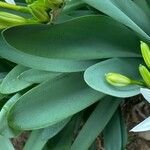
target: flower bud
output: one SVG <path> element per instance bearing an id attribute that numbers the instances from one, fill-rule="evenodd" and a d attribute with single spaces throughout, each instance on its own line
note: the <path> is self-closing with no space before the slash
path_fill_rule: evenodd
<path id="1" fill-rule="evenodd" d="M 109 84 L 120 87 L 126 86 L 130 84 L 131 84 L 131 80 L 127 77 L 123 75 L 116 73 L 108 73 L 104 76 L 106 76 L 106 79 Z"/>
<path id="2" fill-rule="evenodd" d="M 11 26 L 25 24 L 29 21 L 28 20 L 20 16 L 5 12 L 2 12 L 1 10 L 0 15 L 0 29 L 6 28 Z"/>
<path id="3" fill-rule="evenodd" d="M 150 67 L 150 51 L 149 46 L 145 43 L 141 41 L 141 51 L 143 58 L 145 62 L 148 67 L 149 69 Z"/>
<path id="4" fill-rule="evenodd" d="M 148 88 L 149 87 L 150 89 L 150 73 L 146 67 L 142 65 L 139 66 L 139 71 L 144 81 Z"/>
<path id="5" fill-rule="evenodd" d="M 35 19 L 36 19 L 40 22 L 49 22 L 50 18 L 48 14 L 43 7 L 38 6 L 34 5 L 30 4 L 32 5 L 28 5 L 28 6 L 30 9 L 31 14 L 33 15 Z"/>

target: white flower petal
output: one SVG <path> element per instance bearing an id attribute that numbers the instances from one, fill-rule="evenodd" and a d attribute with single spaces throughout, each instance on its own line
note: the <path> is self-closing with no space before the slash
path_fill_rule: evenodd
<path id="1" fill-rule="evenodd" d="M 13 0 L 5 0 L 6 2 L 11 4 L 15 4 L 15 1 Z"/>
<path id="2" fill-rule="evenodd" d="M 150 103 L 150 89 L 142 88 L 141 87 L 140 91 L 144 98 Z"/>
<path id="3" fill-rule="evenodd" d="M 134 132 L 138 132 L 149 131 L 150 129 L 150 117 L 148 117 L 148 118 L 144 120 L 144 121 L 140 123 L 132 129 L 130 131 Z"/>

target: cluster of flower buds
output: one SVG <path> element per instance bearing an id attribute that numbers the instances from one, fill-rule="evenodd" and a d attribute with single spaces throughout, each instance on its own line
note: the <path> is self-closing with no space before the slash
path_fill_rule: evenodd
<path id="1" fill-rule="evenodd" d="M 28 1 L 28 7 L 30 12 L 36 20 L 37 20 L 42 23 L 46 23 L 50 21 L 51 19 L 50 11 L 52 10 L 56 10 L 62 7 L 64 3 L 64 0 L 35 0 L 37 1 L 31 0 L 26 0 L 27 3 Z"/>
<path id="2" fill-rule="evenodd" d="M 14 14 L 2 11 L 0 11 L 0 29 L 1 29 L 17 25 L 27 24 L 44 23 L 48 23 L 51 21 L 51 17 L 50 12 L 61 8 L 63 6 L 64 2 L 64 0 L 26 0 L 27 6 L 23 6 L 12 4 L 11 4 L 4 2 L 0 1 L 0 8 L 4 8 L 21 12 L 22 13 L 26 13 L 30 14 L 31 17 L 29 19 L 28 17 L 26 18 L 22 16 L 19 16 L 18 13 Z"/>
<path id="3" fill-rule="evenodd" d="M 36 20 L 38 20 L 38 22 L 45 23 L 49 22 L 50 20 L 50 16 L 49 15 L 44 8 L 38 5 L 37 6 L 32 4 L 28 6 L 29 9 L 31 13 L 35 19 Z"/>
<path id="4" fill-rule="evenodd" d="M 110 84 L 114 86 L 123 87 L 121 86 L 126 86 L 134 84 L 142 86 L 146 86 L 146 87 L 150 88 L 150 73 L 148 69 L 147 68 L 148 67 L 150 70 L 150 50 L 149 46 L 145 43 L 141 41 L 141 46 L 140 44 L 142 56 L 144 60 L 146 65 L 147 67 L 146 67 L 145 66 L 140 64 L 139 67 L 139 72 L 143 80 L 143 81 L 134 80 L 127 77 L 121 74 L 117 73 L 108 73 L 105 75 L 106 81 Z"/>
<path id="5" fill-rule="evenodd" d="M 20 16 L 5 12 L 0 12 L 0 29 L 1 29 L 11 26 L 25 24 L 29 22 L 28 20 Z"/>

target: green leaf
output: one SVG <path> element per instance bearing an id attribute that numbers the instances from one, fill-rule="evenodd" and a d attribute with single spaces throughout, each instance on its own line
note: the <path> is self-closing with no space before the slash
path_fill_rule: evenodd
<path id="1" fill-rule="evenodd" d="M 71 150 L 87 150 L 91 145 L 97 137 L 102 131 L 108 122 L 111 118 L 114 113 L 119 105 L 121 101 L 120 99 L 116 99 L 112 97 L 105 97 L 104 99 L 100 100 L 99 104 L 97 106 L 85 124 L 79 133 L 73 144 L 71 148 Z"/>
<path id="2" fill-rule="evenodd" d="M 82 0 L 70 0 L 72 1 L 67 1 L 66 5 L 64 6 L 66 7 L 64 7 L 62 12 L 64 13 L 72 11 L 80 8 L 86 5 L 85 4 Z"/>
<path id="3" fill-rule="evenodd" d="M 36 83 L 40 83 L 48 79 L 52 79 L 57 77 L 63 74 L 61 73 L 55 72 L 51 72 L 40 70 L 34 69 L 30 69 L 28 70 L 27 70 L 21 73 L 18 77 L 18 79 L 23 80 L 27 82 Z"/>
<path id="4" fill-rule="evenodd" d="M 7 119 L 7 115 L 11 108 L 17 101 L 21 95 L 20 94 L 16 94 L 6 102 L 2 108 L 0 112 L 0 135 L 4 136 L 5 137 L 10 138 L 14 137 L 20 133 L 20 131 L 14 130 L 8 126 Z"/>
<path id="5" fill-rule="evenodd" d="M 50 150 L 48 149 L 53 150 L 70 150 L 71 145 L 74 137 L 74 132 L 75 128 L 78 123 L 78 122 L 80 119 L 80 115 L 78 114 L 76 115 L 72 118 L 72 119 L 61 132 L 54 137 L 55 138 L 50 139 L 48 143 L 47 144 L 47 149 Z"/>
<path id="6" fill-rule="evenodd" d="M 8 73 L 9 72 L 0 72 L 0 84 L 4 78 L 5 78 Z"/>
<path id="7" fill-rule="evenodd" d="M 57 72 L 60 65 L 61 67 L 61 59 L 68 59 L 65 61 L 72 61 L 69 59 L 76 60 L 89 60 L 106 58 L 115 57 L 139 57 L 139 41 L 132 31 L 127 28 L 119 23 L 118 23 L 109 17 L 98 15 L 91 15 L 89 16 L 84 16 L 65 22 L 61 24 L 51 25 L 39 25 L 19 26 L 7 29 L 3 33 L 5 40 L 12 46 L 18 49 L 18 53 L 22 54 L 22 58 L 15 57 L 15 63 L 23 63 L 26 67 L 27 63 L 32 63 L 28 67 L 35 68 L 36 64 L 32 64 L 33 59 L 39 58 L 37 62 L 35 62 L 39 65 L 39 69 L 46 69 L 50 68 L 49 64 L 51 63 L 51 66 L 55 67 Z M 14 50 L 10 49 L 7 53 L 4 47 L 0 51 L 0 55 L 8 59 L 12 60 L 13 56 Z M 53 62 L 52 59 L 60 59 L 60 63 L 59 61 L 56 67 Z M 45 60 L 49 60 L 45 67 L 40 67 Z M 21 59 L 25 58 L 25 55 L 31 56 L 33 57 L 26 58 L 26 63 Z M 9 57 L 8 52 L 12 54 Z M 6 54 L 8 55 L 4 54 L 4 49 Z M 126 39 L 123 38 L 126 37 Z M 40 62 L 40 64 L 37 63 Z"/>
<path id="8" fill-rule="evenodd" d="M 122 132 L 122 149 L 125 149 L 127 145 L 128 140 L 128 136 L 127 127 L 125 123 L 125 117 L 124 119 L 122 115 L 120 118 L 120 124 Z M 121 109 L 120 112 L 121 114 Z"/>
<path id="9" fill-rule="evenodd" d="M 108 150 L 121 150 L 125 149 L 124 145 L 127 144 L 127 140 L 125 139 L 127 139 L 126 134 L 125 135 L 122 128 L 124 128 L 124 132 L 126 130 L 125 126 L 122 126 L 122 118 L 121 113 L 118 109 L 111 119 L 105 128 L 103 132 L 104 136 L 104 141 L 105 149 Z"/>
<path id="10" fill-rule="evenodd" d="M 52 59 L 36 56 L 31 55 L 20 51 L 16 49 L 10 45 L 0 36 L 0 56 L 5 58 L 13 62 L 29 67 L 40 70 L 52 71 L 57 72 L 74 72 L 83 71 L 90 66 L 98 62 L 97 60 L 87 61 L 74 60 L 56 59 Z"/>
<path id="11" fill-rule="evenodd" d="M 7 101 L 7 99 L 3 98 L 1 99 L 0 100 L 0 111 L 4 105 Z M 1 95 L 0 94 L 0 96 L 1 96 Z"/>
<path id="12" fill-rule="evenodd" d="M 113 58 L 108 60 L 107 60 L 94 65 L 90 67 L 85 71 L 84 78 L 87 84 L 94 89 L 103 93 L 114 96 L 119 97 L 130 97 L 136 95 L 140 93 L 140 86 L 136 85 L 131 85 L 124 87 L 116 87 L 111 85 L 107 82 L 104 75 L 110 72 L 119 73 L 124 75 L 132 79 L 142 80 L 141 79 L 141 78 L 138 71 L 139 64 L 143 63 L 142 62 L 142 59 L 136 58 Z"/>
<path id="13" fill-rule="evenodd" d="M 57 77 L 62 75 L 64 73 L 56 72 L 52 72 L 40 70 L 34 69 L 30 69 L 28 70 L 27 70 L 21 73 L 18 77 L 19 80 L 23 80 L 27 82 L 35 83 L 39 83 L 43 82 L 48 79 L 51 80 L 49 79 L 53 79 Z"/>
<path id="14" fill-rule="evenodd" d="M 25 145 L 24 150 L 41 150 L 44 146 L 48 140 L 55 136 L 57 133 L 61 131 L 70 120 L 70 118 L 68 118 L 58 123 L 46 128 L 38 130 L 33 130 L 30 136 Z"/>
<path id="15" fill-rule="evenodd" d="M 6 138 L 1 136 L 0 134 L 0 148 L 3 150 L 15 150 L 9 139 Z"/>
<path id="16" fill-rule="evenodd" d="M 100 99 L 105 95 L 103 93 L 97 92 L 86 85 L 87 84 L 83 81 L 83 77 L 82 74 L 78 73 L 79 74 L 75 73 L 73 74 L 63 75 L 63 76 L 56 78 L 53 80 L 49 80 L 32 89 L 20 97 L 19 101 L 12 108 L 10 112 L 8 117 L 9 125 L 14 128 L 16 129 L 23 130 L 27 130 L 38 129 L 50 126 L 55 124 L 66 118 L 67 118 L 89 106 L 94 103 Z"/>
<path id="17" fill-rule="evenodd" d="M 131 28 L 131 29 L 135 31 L 143 37 L 150 41 L 150 30 L 149 25 L 150 27 L 150 21 L 149 19 L 142 9 L 132 1 L 130 0 L 83 0 L 83 1 L 97 9 L 110 16 L 116 20 Z"/>
<path id="18" fill-rule="evenodd" d="M 148 4 L 149 8 L 150 6 L 150 1 L 148 0 L 146 0 Z"/>
<path id="19" fill-rule="evenodd" d="M 84 15 L 84 17 L 88 15 L 89 16 L 90 14 L 90 16 L 95 14 L 95 12 L 91 10 L 78 10 L 71 12 L 67 15 L 69 15 L 74 18 L 77 17 L 83 17 Z"/>
<path id="20" fill-rule="evenodd" d="M 90 15 L 99 14 L 94 12 L 95 11 L 89 10 L 75 10 L 77 11 L 72 11 L 67 14 L 62 14 L 56 18 L 55 22 L 53 23 L 57 24 L 64 23 L 65 22 L 76 18 L 85 16 Z"/>
<path id="21" fill-rule="evenodd" d="M 6 74 L 10 69 L 10 64 L 8 63 L 9 62 L 0 57 L 0 72 Z M 2 76 L 3 76 L 3 75 L 2 74 Z"/>
<path id="22" fill-rule="evenodd" d="M 7 97 L 8 96 L 0 93 L 0 101 L 4 99 L 3 98 Z"/>
<path id="23" fill-rule="evenodd" d="M 145 0 L 133 0 L 145 13 L 149 18 L 150 16 L 150 7 L 148 6 L 148 2 Z"/>
<path id="24" fill-rule="evenodd" d="M 93 144 L 92 144 L 88 150 L 97 150 L 97 142 L 95 140 Z"/>
<path id="25" fill-rule="evenodd" d="M 19 65 L 18 65 L 12 69 L 3 80 L 0 86 L 0 92 L 4 94 L 9 94 L 14 93 L 26 88 L 27 87 L 31 85 L 31 83 L 21 80 L 20 81 L 17 77 L 23 72 L 29 69 L 29 68 Z"/>
<path id="26" fill-rule="evenodd" d="M 63 23 L 67 21 L 71 20 L 75 17 L 73 17 L 67 14 L 62 14 L 58 16 L 54 21 L 55 24 L 58 24 Z"/>

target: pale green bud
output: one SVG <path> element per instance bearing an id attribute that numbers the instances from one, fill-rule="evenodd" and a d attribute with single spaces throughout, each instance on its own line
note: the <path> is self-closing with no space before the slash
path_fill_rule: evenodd
<path id="1" fill-rule="evenodd" d="M 139 71 L 144 81 L 148 88 L 149 87 L 150 89 L 150 73 L 146 67 L 142 65 L 139 66 Z"/>
<path id="2" fill-rule="evenodd" d="M 144 60 L 147 66 L 150 68 L 150 51 L 149 46 L 145 43 L 141 41 L 141 46 L 140 44 L 141 48 L 141 52 Z"/>
<path id="3" fill-rule="evenodd" d="M 120 87 L 126 86 L 131 84 L 131 80 L 127 77 L 123 75 L 116 73 L 108 73 L 104 76 L 106 76 L 106 79 L 109 84 Z"/>
<path id="4" fill-rule="evenodd" d="M 28 23 L 28 20 L 20 16 L 5 12 L 2 12 L 1 10 L 0 15 L 0 29 L 6 28 L 11 26 L 24 24 Z"/>
<path id="5" fill-rule="evenodd" d="M 39 6 L 34 5 L 30 4 L 32 5 L 28 5 L 28 6 L 30 9 L 31 14 L 33 15 L 35 19 L 36 19 L 40 22 L 49 22 L 50 21 L 50 17 L 46 11 L 46 10 Z"/>

